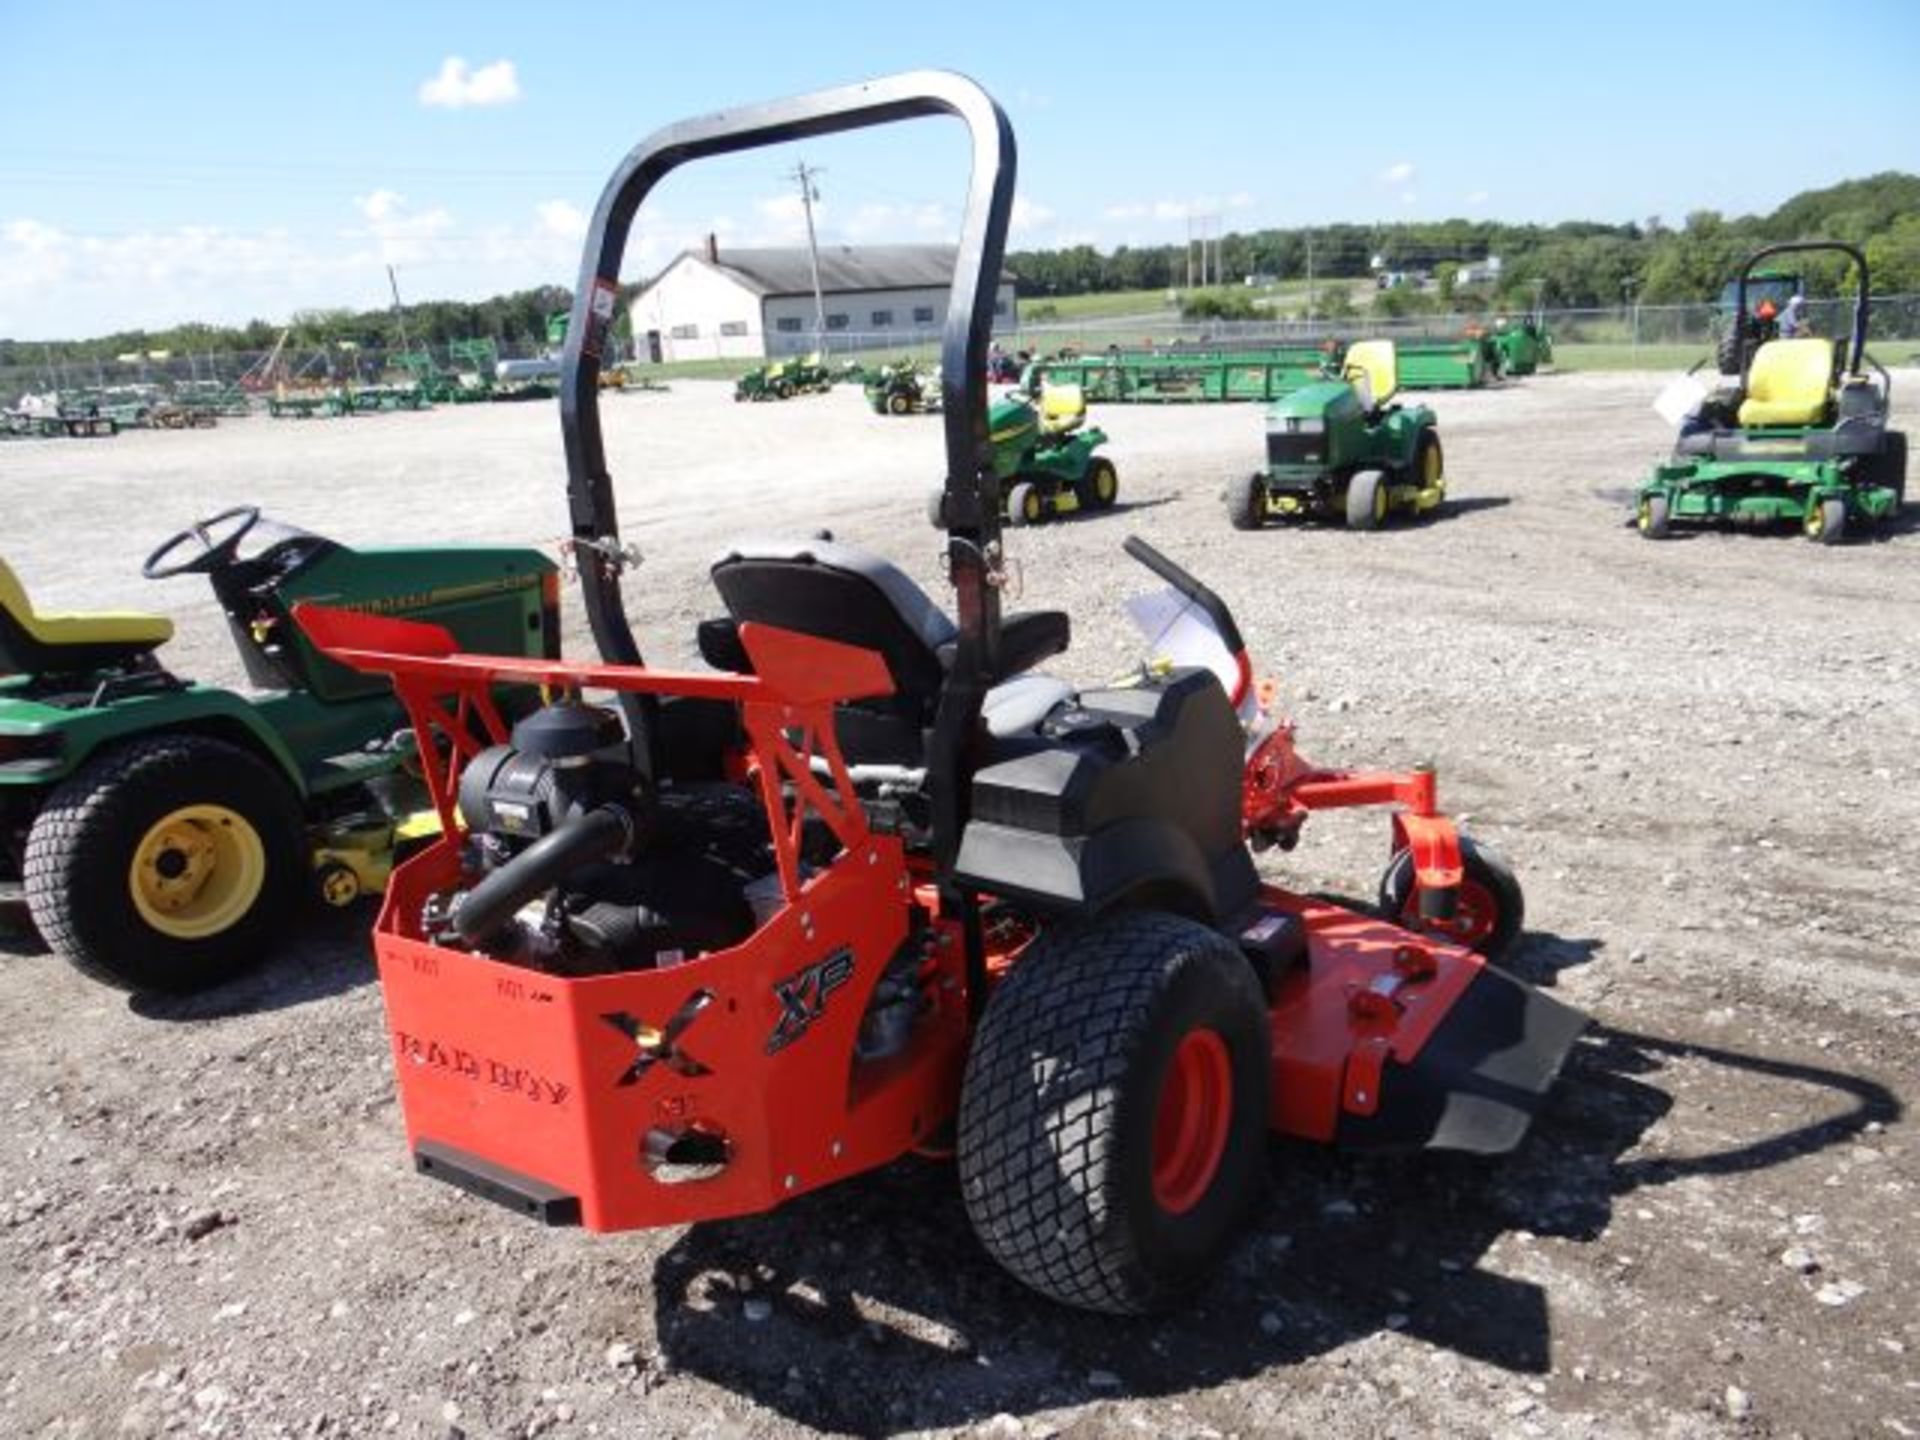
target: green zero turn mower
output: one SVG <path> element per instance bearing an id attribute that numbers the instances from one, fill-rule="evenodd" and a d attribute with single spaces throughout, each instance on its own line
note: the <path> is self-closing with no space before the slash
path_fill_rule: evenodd
<path id="1" fill-rule="evenodd" d="M 1433 411 L 1424 405 L 1402 406 L 1391 401 L 1398 388 L 1397 352 L 1392 340 L 1367 340 L 1348 347 L 1342 365 L 1342 377 L 1305 386 L 1277 400 L 1267 411 L 1267 467 L 1230 483 L 1222 497 L 1232 524 L 1238 529 L 1258 529 L 1270 519 L 1344 519 L 1352 529 L 1378 530 L 1396 513 L 1425 513 L 1438 507 L 1445 498 L 1443 455 Z"/>
<path id="2" fill-rule="evenodd" d="M 1683 419 L 1673 454 L 1640 486 L 1635 503 L 1636 526 L 1646 539 L 1666 538 L 1675 524 L 1799 524 L 1807 538 L 1828 545 L 1895 514 L 1905 498 L 1906 437 L 1888 428 L 1890 376 L 1864 349 L 1869 317 L 1869 275 L 1865 256 L 1851 244 L 1810 240 L 1766 247 L 1751 256 L 1735 282 L 1737 314 L 1748 313 L 1747 283 L 1762 260 L 1784 252 L 1836 250 L 1851 260 L 1857 281 L 1850 334 L 1844 343 L 1813 336 L 1767 339 L 1750 348 L 1742 329 L 1734 382 L 1710 393 Z"/>
<path id="3" fill-rule="evenodd" d="M 174 630 L 168 618 L 144 613 L 46 614 L 35 609 L 16 574 L 0 561 L 0 907 L 13 912 L 22 900 L 46 943 L 88 974 L 136 990 L 195 991 L 230 977 L 269 951 L 303 892 L 340 907 L 384 886 L 396 846 L 407 837 L 421 762 L 391 688 L 322 656 L 289 617 L 294 603 L 311 599 L 385 616 L 431 619 L 460 635 L 464 644 L 533 656 L 558 655 L 558 566 L 535 550 L 471 547 L 357 549 L 265 518 L 246 505 L 197 522 L 159 547 L 143 566 L 148 579 L 204 573 L 224 612 L 251 687 L 246 693 L 178 678 L 155 655 Z"/>

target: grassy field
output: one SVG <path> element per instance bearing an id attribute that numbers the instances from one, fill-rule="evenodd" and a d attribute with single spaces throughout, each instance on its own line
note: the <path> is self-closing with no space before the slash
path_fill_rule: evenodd
<path id="1" fill-rule="evenodd" d="M 1555 368 L 1565 371 L 1618 371 L 1622 370 L 1683 371 L 1709 352 L 1701 345 L 1673 344 L 1635 346 L 1623 343 L 1556 343 L 1554 347 Z"/>
<path id="2" fill-rule="evenodd" d="M 1054 297 L 1028 297 L 1021 301 L 1021 317 L 1029 324 L 1066 324 L 1124 317 L 1135 317 L 1173 320 L 1178 318 L 1178 305 L 1165 290 L 1149 289 Z M 1287 280 L 1251 291 L 1255 299 L 1272 302 L 1285 309 L 1303 308 L 1308 288 L 1305 280 Z M 1321 280 L 1313 287 L 1319 296 L 1338 286 L 1347 288 L 1354 305 L 1363 307 L 1373 288 L 1366 282 Z"/>

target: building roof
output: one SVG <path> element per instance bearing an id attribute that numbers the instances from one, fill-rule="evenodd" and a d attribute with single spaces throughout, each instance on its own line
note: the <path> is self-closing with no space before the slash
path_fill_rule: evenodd
<path id="1" fill-rule="evenodd" d="M 859 246 L 823 245 L 818 249 L 822 293 L 852 293 L 950 286 L 958 247 L 951 245 L 900 244 Z M 805 247 L 721 247 L 715 268 L 760 296 L 811 295 L 814 286 L 808 252 Z M 1011 283 L 1015 277 L 1003 269 L 1001 283 Z M 689 250 L 688 254 L 705 261 L 704 250 Z"/>

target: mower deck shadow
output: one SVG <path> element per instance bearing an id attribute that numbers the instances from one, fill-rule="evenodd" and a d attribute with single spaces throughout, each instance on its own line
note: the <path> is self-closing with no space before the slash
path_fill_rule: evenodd
<path id="1" fill-rule="evenodd" d="M 1479 512 L 1505 508 L 1513 503 L 1509 496 L 1475 496 L 1450 497 L 1438 507 L 1400 522 L 1406 529 L 1422 529 L 1454 520 Z"/>
<path id="2" fill-rule="evenodd" d="M 655 1266 L 655 1329 L 664 1360 L 809 1427 L 868 1435 L 977 1423 L 996 1413 L 1027 1414 L 1116 1394 L 1145 1397 L 1182 1394 L 1301 1362 L 1388 1328 L 1520 1374 L 1550 1371 L 1553 1329 L 1547 1292 L 1481 1267 L 1480 1260 L 1509 1231 L 1590 1244 L 1607 1231 L 1615 1200 L 1650 1184 L 1760 1170 L 1847 1142 L 1871 1123 L 1895 1120 L 1903 1107 L 1886 1088 L 1861 1076 L 1707 1046 L 1597 1027 L 1580 1043 L 1532 1141 L 1503 1162 L 1451 1156 L 1353 1158 L 1295 1141 L 1270 1146 L 1270 1191 L 1243 1240 L 1216 1280 L 1170 1320 L 1095 1317 L 1054 1306 L 1009 1279 L 972 1243 L 951 1166 L 909 1161 L 754 1218 L 691 1227 Z M 1625 1158 L 1675 1101 L 1652 1077 L 1674 1059 L 1711 1064 L 1833 1091 L 1850 1102 L 1842 1112 L 1708 1155 Z M 772 1319 L 750 1332 L 741 1304 L 750 1295 L 773 1301 Z"/>
<path id="3" fill-rule="evenodd" d="M 128 1008 L 144 1019 L 181 1023 L 193 1023 L 285 1009 L 340 995 L 377 981 L 371 955 L 371 908 L 363 902 L 341 911 L 328 911 L 303 923 L 294 941 L 278 948 L 260 966 L 212 989 L 190 994 L 135 992 L 128 995 Z"/>

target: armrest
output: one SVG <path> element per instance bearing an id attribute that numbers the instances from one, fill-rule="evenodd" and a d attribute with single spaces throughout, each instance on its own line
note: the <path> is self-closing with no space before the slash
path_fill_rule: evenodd
<path id="1" fill-rule="evenodd" d="M 1042 661 L 1067 649 L 1070 642 L 1070 619 L 1064 611 L 1034 611 L 1017 613 L 1003 618 L 1001 630 L 1000 663 L 992 681 L 997 683 L 1029 670 Z M 957 646 L 951 641 L 939 647 L 938 654 L 943 668 L 951 667 Z"/>

